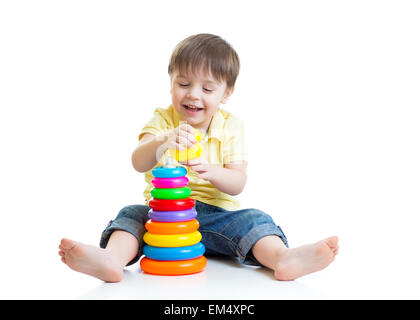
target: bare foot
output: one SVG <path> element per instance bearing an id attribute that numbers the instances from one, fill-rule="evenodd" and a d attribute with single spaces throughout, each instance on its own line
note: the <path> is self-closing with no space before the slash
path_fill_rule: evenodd
<path id="1" fill-rule="evenodd" d="M 59 255 L 61 256 L 61 260 L 73 270 L 89 275 L 108 282 L 118 282 L 122 280 L 124 266 L 121 266 L 115 258 L 105 249 L 100 248 L 80 243 L 69 239 L 63 238 L 59 246 Z"/>
<path id="2" fill-rule="evenodd" d="M 338 237 L 333 236 L 315 243 L 295 248 L 284 250 L 279 256 L 275 270 L 275 278 L 278 280 L 293 280 L 300 277 L 323 269 L 330 264 L 338 253 Z"/>

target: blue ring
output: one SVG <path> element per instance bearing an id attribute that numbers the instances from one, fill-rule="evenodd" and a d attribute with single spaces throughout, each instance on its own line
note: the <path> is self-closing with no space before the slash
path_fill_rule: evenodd
<path id="1" fill-rule="evenodd" d="M 143 246 L 143 254 L 147 257 L 156 260 L 170 261 L 173 260 L 185 260 L 197 258 L 203 255 L 205 251 L 205 246 L 200 242 L 192 246 L 176 247 L 158 247 L 147 245 Z"/>
<path id="2" fill-rule="evenodd" d="M 179 166 L 175 168 L 173 168 L 157 167 L 152 170 L 152 175 L 157 178 L 172 178 L 179 177 L 187 175 L 187 170 L 183 167 Z"/>

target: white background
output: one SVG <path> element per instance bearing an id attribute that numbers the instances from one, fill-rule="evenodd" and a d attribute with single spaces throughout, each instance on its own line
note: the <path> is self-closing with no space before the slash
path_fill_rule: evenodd
<path id="1" fill-rule="evenodd" d="M 108 288 L 98 280 L 70 271 L 59 259 L 57 246 L 62 236 L 97 245 L 102 230 L 124 205 L 143 202 L 144 176 L 131 168 L 131 154 L 137 143 L 137 135 L 156 107 L 167 107 L 170 101 L 167 65 L 172 49 L 182 39 L 192 34 L 204 32 L 217 34 L 228 40 L 239 53 L 241 68 L 235 93 L 225 108 L 241 118 L 246 124 L 249 148 L 249 176 L 246 189 L 240 196 L 242 207 L 257 207 L 271 214 L 284 231 L 292 247 L 319 240 L 334 233 L 340 237 L 340 255 L 328 269 L 272 290 L 266 297 L 277 299 L 276 290 L 294 294 L 281 297 L 384 298 L 420 298 L 418 234 L 420 207 L 420 7 L 417 1 L 180 1 L 1 1 L 0 6 L 0 210 L 1 217 L 0 248 L 1 299 L 77 298 L 92 290 L 101 298 L 101 288 Z M 299 286 L 309 285 L 323 291 L 324 295 L 303 295 Z M 141 276 L 138 267 L 127 274 L 134 280 Z M 264 277 L 258 281 L 273 283 L 272 278 Z M 214 287 L 229 296 L 229 289 Z M 212 274 L 211 281 L 217 282 L 218 274 Z M 233 287 L 226 281 L 219 286 Z M 246 298 L 245 294 L 230 297 Z"/>

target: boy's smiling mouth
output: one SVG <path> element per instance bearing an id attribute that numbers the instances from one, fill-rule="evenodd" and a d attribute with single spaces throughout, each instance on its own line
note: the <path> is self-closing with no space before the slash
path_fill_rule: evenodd
<path id="1" fill-rule="evenodd" d="M 184 104 L 182 105 L 189 113 L 192 112 L 190 113 L 195 113 L 200 111 L 204 109 L 205 108 L 201 108 L 194 105 L 188 104 Z"/>

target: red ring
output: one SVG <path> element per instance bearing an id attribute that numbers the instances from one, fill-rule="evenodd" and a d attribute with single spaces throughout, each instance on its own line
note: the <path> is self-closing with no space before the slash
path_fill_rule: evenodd
<path id="1" fill-rule="evenodd" d="M 188 198 L 180 199 L 156 199 L 152 198 L 149 202 L 149 207 L 157 211 L 173 211 L 186 210 L 191 208 L 195 206 L 195 201 L 193 198 L 189 197 Z"/>

